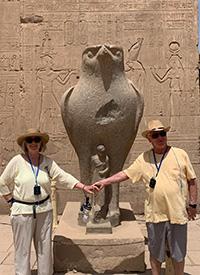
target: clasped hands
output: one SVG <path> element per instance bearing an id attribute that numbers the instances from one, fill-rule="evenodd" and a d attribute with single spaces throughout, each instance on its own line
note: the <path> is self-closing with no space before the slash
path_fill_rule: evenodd
<path id="1" fill-rule="evenodd" d="M 83 190 L 84 191 L 88 193 L 92 194 L 96 192 L 99 192 L 104 186 L 103 182 L 102 181 L 98 181 L 90 185 L 84 185 Z"/>

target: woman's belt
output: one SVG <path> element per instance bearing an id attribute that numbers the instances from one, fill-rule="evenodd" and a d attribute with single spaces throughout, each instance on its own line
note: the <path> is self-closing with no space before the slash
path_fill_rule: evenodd
<path id="1" fill-rule="evenodd" d="M 36 206 L 40 205 L 42 204 L 50 198 L 50 195 L 49 195 L 44 199 L 39 201 L 31 202 L 24 201 L 18 200 L 14 198 L 13 197 L 11 203 L 15 203 L 15 202 L 28 205 L 32 205 L 33 207 L 33 215 L 35 219 L 36 217 Z"/>
<path id="2" fill-rule="evenodd" d="M 31 202 L 24 201 L 18 200 L 14 198 L 12 199 L 12 203 L 16 202 L 19 203 L 29 205 L 38 205 L 42 204 L 50 198 L 50 195 L 49 195 L 44 199 L 39 201 Z"/>

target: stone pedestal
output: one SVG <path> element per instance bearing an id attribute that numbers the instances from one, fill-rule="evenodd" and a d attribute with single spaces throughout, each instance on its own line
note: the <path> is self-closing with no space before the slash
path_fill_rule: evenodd
<path id="1" fill-rule="evenodd" d="M 86 229 L 86 234 L 112 234 L 112 227 L 110 222 L 108 221 L 103 222 L 105 223 L 98 223 L 100 224 L 96 223 L 98 224 L 91 222 L 93 221 L 89 221 L 87 224 Z"/>
<path id="2" fill-rule="evenodd" d="M 55 272 L 66 272 L 75 269 L 78 271 L 85 273 L 111 273 L 138 272 L 142 272 L 145 270 L 144 257 L 145 244 L 144 243 L 144 238 L 138 225 L 134 218 L 134 216 L 129 203 L 120 203 L 121 221 L 121 225 L 117 227 L 113 228 L 113 234 L 86 234 L 86 228 L 78 225 L 77 220 L 77 214 L 79 210 L 80 204 L 76 202 L 70 202 L 72 203 L 67 203 L 58 227 L 55 232 L 54 239 L 54 266 Z"/>

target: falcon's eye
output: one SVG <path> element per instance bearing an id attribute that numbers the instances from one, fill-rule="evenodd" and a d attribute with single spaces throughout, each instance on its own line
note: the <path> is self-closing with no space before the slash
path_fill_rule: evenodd
<path id="1" fill-rule="evenodd" d="M 89 58 L 93 58 L 94 56 L 90 50 L 87 54 L 87 55 Z"/>

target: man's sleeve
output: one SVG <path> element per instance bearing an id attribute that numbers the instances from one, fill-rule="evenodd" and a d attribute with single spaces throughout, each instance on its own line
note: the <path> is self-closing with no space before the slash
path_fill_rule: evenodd
<path id="1" fill-rule="evenodd" d="M 186 174 L 187 180 L 196 179 L 196 175 L 191 162 L 187 153 L 185 152 L 186 168 Z"/>
<path id="2" fill-rule="evenodd" d="M 141 171 L 142 163 L 142 158 L 140 155 L 133 163 L 133 164 L 123 171 L 132 181 L 132 182 L 136 182 L 141 180 L 142 176 L 142 169 Z"/>

